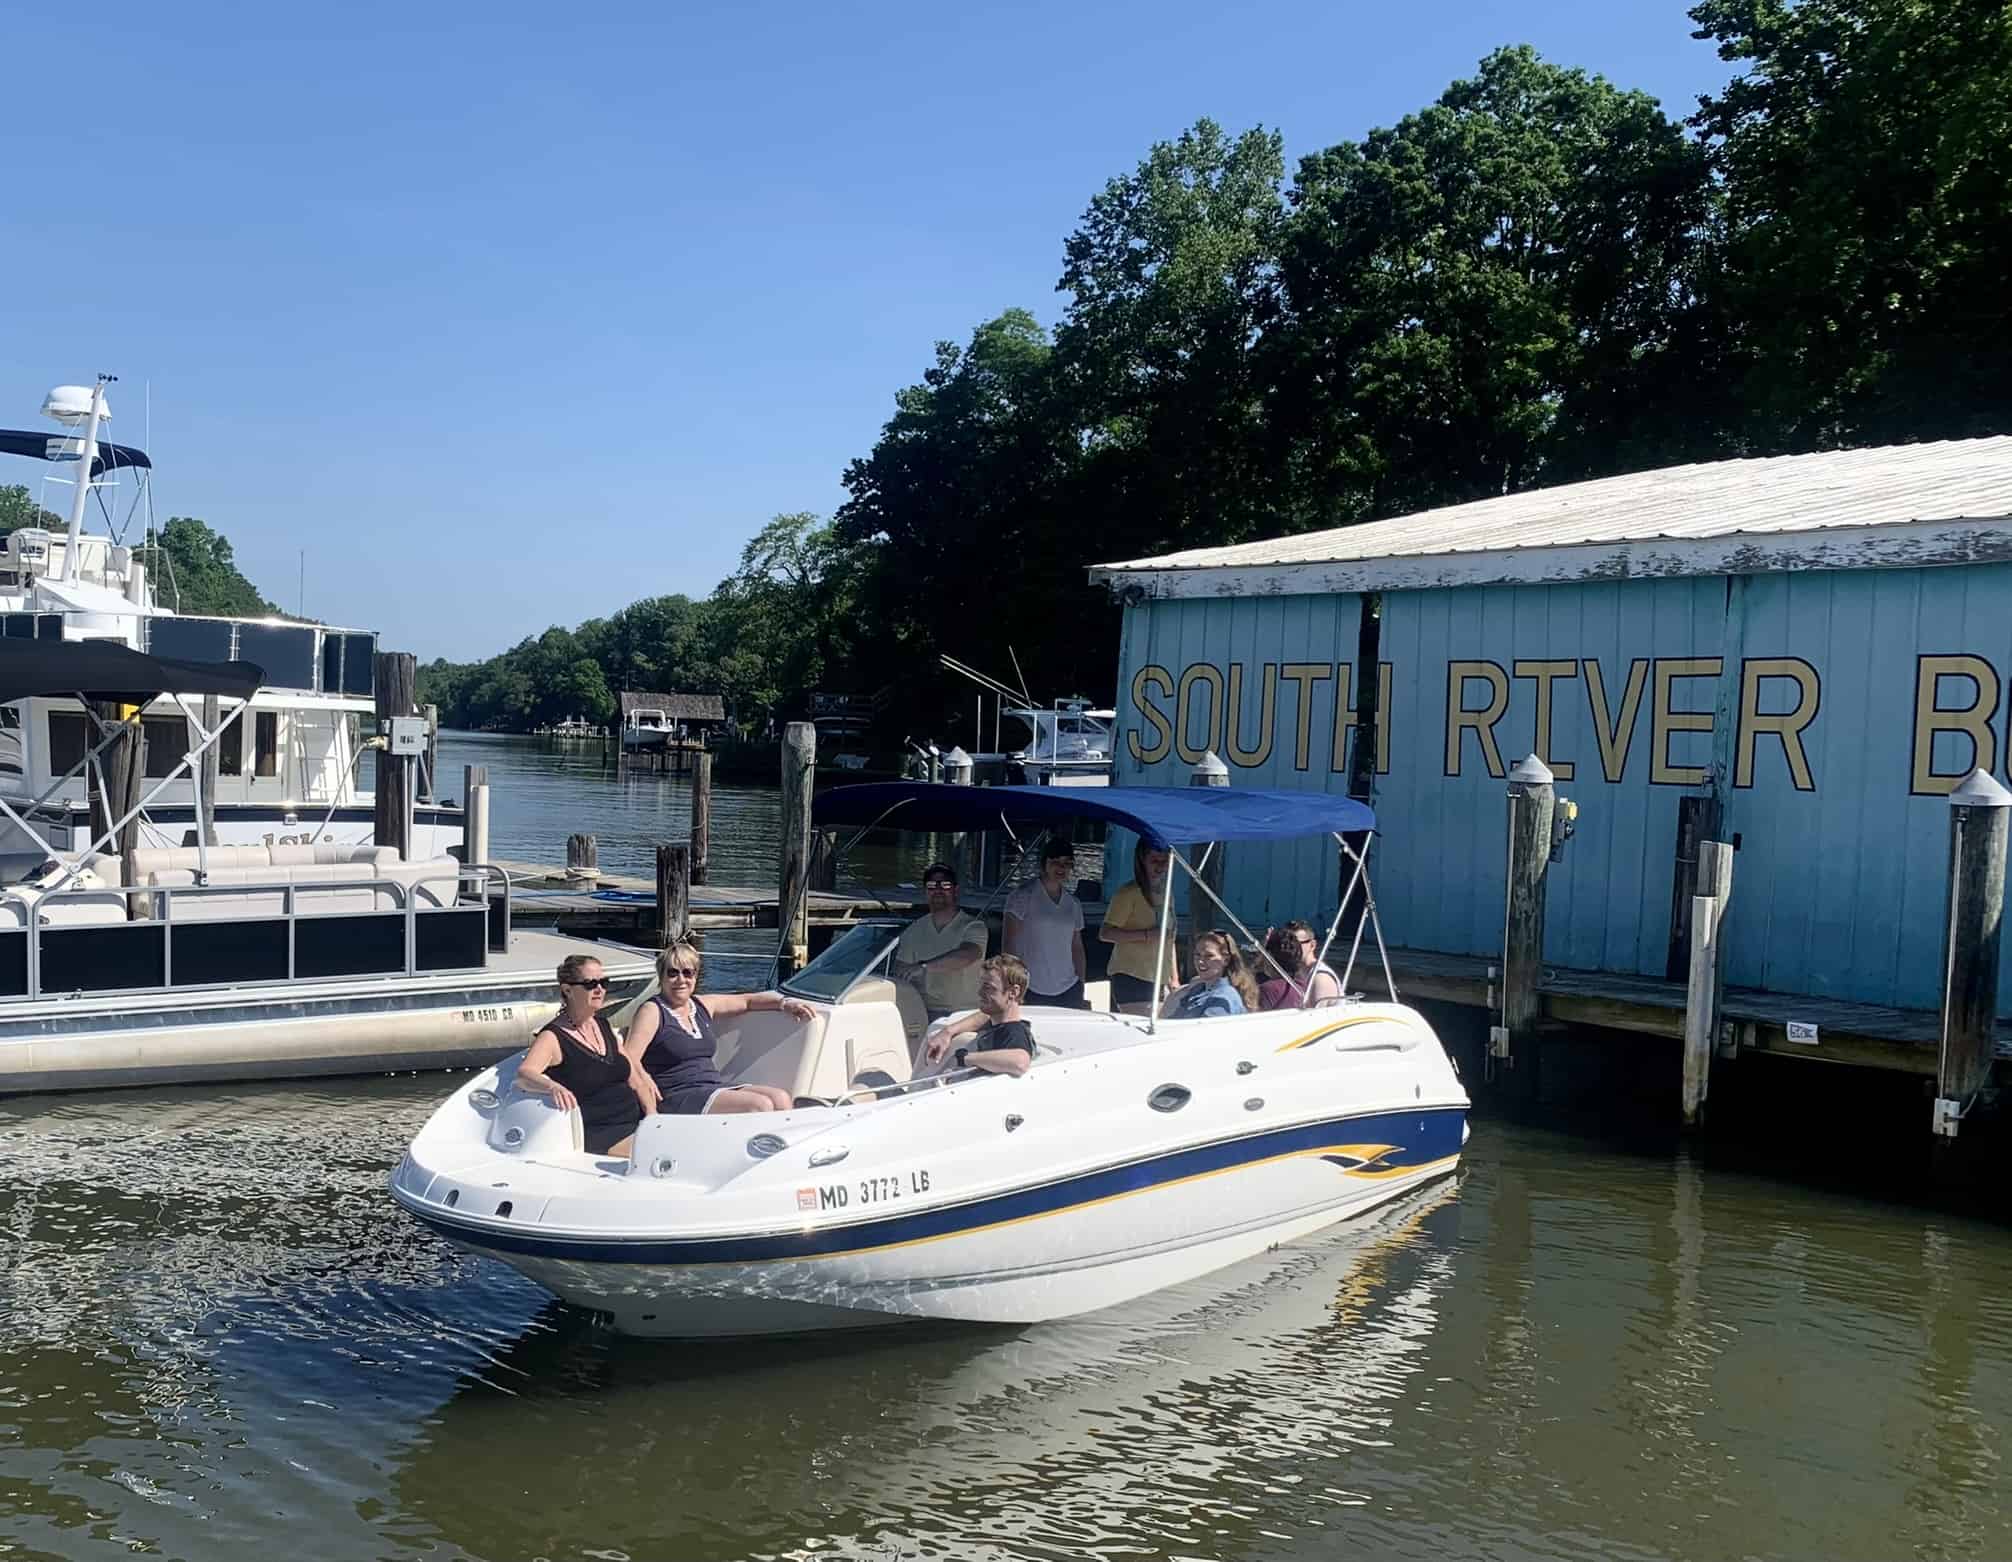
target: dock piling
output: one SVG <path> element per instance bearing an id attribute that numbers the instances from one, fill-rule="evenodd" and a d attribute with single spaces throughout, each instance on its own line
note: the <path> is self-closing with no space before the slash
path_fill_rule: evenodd
<path id="1" fill-rule="evenodd" d="M 204 846 L 219 845 L 215 813 L 219 773 L 219 747 L 213 742 L 203 751 L 197 773 L 197 826 L 201 831 Z M 203 696 L 200 718 L 205 732 L 217 732 L 221 717 L 218 695 Z"/>
<path id="2" fill-rule="evenodd" d="M 1498 1065 L 1517 1079 L 1519 1094 L 1534 1095 L 1538 1057 L 1539 989 L 1543 959 L 1546 877 L 1552 851 L 1555 796 L 1552 771 L 1533 753 L 1511 769 L 1508 788 L 1509 812 L 1507 876 L 1499 1022 L 1491 1031 L 1489 1052 Z"/>
<path id="3" fill-rule="evenodd" d="M 1723 1006 L 1723 954 L 1722 925 L 1729 905 L 1733 874 L 1733 851 L 1731 845 L 1710 839 L 1697 842 L 1696 893 L 1692 898 L 1688 917 L 1690 945 L 1687 976 L 1682 1083 L 1682 1117 L 1686 1128 L 1700 1125 L 1709 1089 L 1709 1067 L 1715 1051 Z"/>
<path id="4" fill-rule="evenodd" d="M 567 871 L 570 877 L 591 877 L 598 871 L 598 849 L 596 836 L 590 833 L 576 833 L 568 836 L 566 849 L 567 853 Z"/>
<path id="5" fill-rule="evenodd" d="M 710 751 L 702 748 L 692 756 L 690 826 L 690 884 L 701 886 L 707 884 L 710 833 L 710 813 L 713 756 Z"/>
<path id="6" fill-rule="evenodd" d="M 690 921 L 690 878 L 692 854 L 687 844 L 660 844 L 656 849 L 656 877 L 659 944 L 666 947 L 688 935 Z"/>
<path id="7" fill-rule="evenodd" d="M 391 753 L 388 746 L 391 719 L 415 716 L 416 658 L 412 653 L 378 652 L 374 664 L 375 712 L 380 733 L 386 736 L 387 745 L 376 752 L 373 838 L 379 846 L 395 846 L 406 861 L 413 857 L 412 823 L 415 788 L 412 758 Z"/>
<path id="8" fill-rule="evenodd" d="M 1954 1139 L 1964 1114 L 1991 1078 L 1998 990 L 1998 972 L 2006 888 L 2008 822 L 2012 822 L 2012 794 L 1987 771 L 1979 767 L 1951 793 L 1949 894 L 1937 1091 L 1932 1124 L 1935 1135 Z"/>
<path id="9" fill-rule="evenodd" d="M 1685 981 L 1690 967 L 1692 899 L 1700 893 L 1700 850 L 1702 843 L 1719 838 L 1723 813 L 1722 803 L 1716 795 L 1679 797 L 1672 891 L 1671 928 L 1665 976 L 1669 981 Z"/>
<path id="10" fill-rule="evenodd" d="M 809 722 L 791 722 L 785 728 L 781 751 L 781 838 L 778 887 L 779 959 L 783 975 L 791 974 L 808 962 L 809 879 L 812 827 L 812 797 L 816 757 L 816 728 Z"/>
<path id="11" fill-rule="evenodd" d="M 490 860 L 490 798 L 486 765 L 465 765 L 462 795 L 464 822 L 462 858 L 465 863 L 484 863 Z"/>

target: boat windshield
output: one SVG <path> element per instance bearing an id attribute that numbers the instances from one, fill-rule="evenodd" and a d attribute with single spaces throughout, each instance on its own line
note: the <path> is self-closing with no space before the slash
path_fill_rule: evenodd
<path id="1" fill-rule="evenodd" d="M 900 923 L 867 923 L 850 928 L 815 959 L 781 985 L 784 992 L 814 1002 L 837 1003 L 861 978 L 875 973 L 885 963 L 901 933 Z"/>

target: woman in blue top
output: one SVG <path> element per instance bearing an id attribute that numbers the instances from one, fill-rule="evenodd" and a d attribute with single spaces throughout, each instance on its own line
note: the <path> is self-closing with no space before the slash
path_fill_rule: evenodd
<path id="1" fill-rule="evenodd" d="M 1257 987 L 1235 944 L 1225 933 L 1207 932 L 1196 939 L 1194 949 L 1195 979 L 1171 992 L 1161 1012 L 1166 1018 L 1185 1019 L 1244 1014 L 1258 1009 Z"/>
<path id="2" fill-rule="evenodd" d="M 659 993 L 638 1009 L 623 1044 L 624 1053 L 639 1064 L 662 1095 L 658 1110 L 669 1114 L 744 1113 L 790 1110 L 794 1102 L 786 1089 L 761 1083 L 727 1087 L 717 1069 L 714 1021 L 752 1011 L 780 1011 L 801 1022 L 815 1018 L 816 1011 L 802 1001 L 773 992 L 696 996 L 703 963 L 697 946 L 686 939 L 663 950 L 658 958 Z"/>

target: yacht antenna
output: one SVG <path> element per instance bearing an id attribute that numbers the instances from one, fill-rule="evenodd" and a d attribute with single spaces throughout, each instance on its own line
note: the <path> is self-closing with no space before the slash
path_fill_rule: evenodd
<path id="1" fill-rule="evenodd" d="M 80 470 L 73 497 L 67 535 L 64 576 L 66 582 L 76 583 L 80 578 L 80 540 L 85 510 L 91 487 L 92 470 L 97 454 L 97 430 L 104 414 L 105 386 L 117 377 L 101 373 L 97 376 L 89 412 L 85 423 L 80 460 Z"/>
<path id="2" fill-rule="evenodd" d="M 1019 682 L 1023 703 L 1031 707 L 1032 701 L 1024 675 L 1013 647 L 1009 644 L 1008 648 L 1009 656 L 1013 664 L 1014 670 Z"/>

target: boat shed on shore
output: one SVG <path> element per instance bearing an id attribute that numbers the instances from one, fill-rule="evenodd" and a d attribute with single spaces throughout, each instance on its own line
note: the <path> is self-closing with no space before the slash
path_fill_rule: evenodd
<path id="1" fill-rule="evenodd" d="M 1947 892 L 1949 791 L 1975 766 L 2006 777 L 2012 645 L 2012 436 L 1685 466 L 1497 497 L 1354 527 L 1094 567 L 1123 604 L 1115 782 L 1174 784 L 1209 750 L 1228 763 L 1232 785 L 1347 790 L 1362 663 L 1373 659 L 1378 904 L 1393 942 L 1452 955 L 1500 955 L 1505 887 L 1505 792 L 1509 768 L 1534 751 L 1580 808 L 1576 837 L 1550 872 L 1544 958 L 1565 967 L 1663 978 L 1670 973 L 1680 798 L 1708 798 L 1738 854 L 1726 978 L 1739 986 L 1919 1010 L 1938 1004 Z M 1329 858 L 1282 845 L 1229 852 L 1225 896 L 1253 926 L 1332 911 L 1338 892 Z M 1999 1012 L 2012 1014 L 2012 942 L 2007 943 Z"/>

